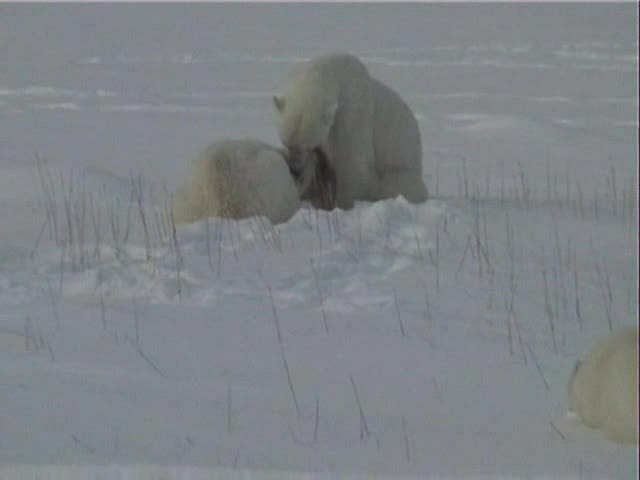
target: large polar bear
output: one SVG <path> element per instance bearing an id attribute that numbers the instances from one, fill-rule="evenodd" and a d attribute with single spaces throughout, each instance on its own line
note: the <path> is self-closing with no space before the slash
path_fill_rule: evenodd
<path id="1" fill-rule="evenodd" d="M 293 175 L 301 175 L 314 169 L 309 167 L 310 152 L 321 150 L 336 175 L 336 205 L 344 209 L 351 208 L 356 200 L 373 201 L 402 195 L 411 202 L 418 203 L 427 200 L 427 191 L 422 176 L 422 153 L 419 127 L 411 109 L 394 90 L 369 75 L 368 70 L 358 58 L 349 54 L 335 53 L 313 59 L 295 68 L 289 78 L 282 96 L 272 98 L 278 113 L 278 131 L 282 142 L 288 151 L 288 161 Z"/>
<path id="2" fill-rule="evenodd" d="M 224 140 L 212 143 L 195 159 L 188 177 L 178 188 L 174 194 L 171 205 L 174 223 L 179 224 L 190 223 L 213 216 L 238 219 L 256 216 L 265 216 L 274 224 L 285 222 L 294 215 L 300 205 L 298 188 L 288 168 L 285 158 L 285 152 L 260 141 L 243 139 L 239 140 Z"/>
<path id="3" fill-rule="evenodd" d="M 571 410 L 588 426 L 602 431 L 610 440 L 620 443 L 638 443 L 638 327 L 627 327 L 611 334 L 599 342 L 584 360 L 578 362 L 569 382 L 569 400 Z"/>

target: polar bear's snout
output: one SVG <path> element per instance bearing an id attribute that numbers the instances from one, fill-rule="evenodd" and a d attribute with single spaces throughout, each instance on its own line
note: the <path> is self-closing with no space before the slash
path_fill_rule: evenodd
<path id="1" fill-rule="evenodd" d="M 288 166 L 298 188 L 301 200 L 309 200 L 315 208 L 326 210 L 333 210 L 337 205 L 336 201 L 337 189 L 337 180 L 336 173 L 329 162 L 324 149 L 320 147 L 316 147 L 298 157 L 297 162 L 292 162 L 295 166 Z"/>
<path id="2" fill-rule="evenodd" d="M 328 158 L 321 146 L 313 148 L 307 149 L 296 146 L 287 146 L 285 158 L 291 174 L 294 179 L 300 188 L 301 192 L 305 192 L 316 176 L 319 162 L 323 162 L 328 164 Z"/>
<path id="3" fill-rule="evenodd" d="M 313 153 L 295 149 L 287 149 L 287 153 L 285 156 L 289 171 L 298 189 L 301 199 L 309 189 L 315 178 L 315 161 Z"/>
<path id="4" fill-rule="evenodd" d="M 306 154 L 300 149 L 296 147 L 287 147 L 286 161 L 290 171 L 295 180 L 299 181 L 304 172 L 309 160 L 308 154 Z"/>

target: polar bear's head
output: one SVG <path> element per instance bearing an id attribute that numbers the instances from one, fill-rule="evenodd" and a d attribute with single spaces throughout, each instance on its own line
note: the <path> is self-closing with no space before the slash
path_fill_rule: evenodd
<path id="1" fill-rule="evenodd" d="M 329 137 L 338 106 L 337 102 L 329 97 L 321 95 L 316 93 L 304 96 L 304 101 L 299 101 L 302 97 L 295 92 L 291 92 L 283 97 L 272 97 L 277 113 L 277 128 L 282 143 L 288 151 L 287 160 L 293 175 L 302 174 L 305 170 L 313 168 L 314 150 L 321 151 L 331 164 L 329 148 Z"/>

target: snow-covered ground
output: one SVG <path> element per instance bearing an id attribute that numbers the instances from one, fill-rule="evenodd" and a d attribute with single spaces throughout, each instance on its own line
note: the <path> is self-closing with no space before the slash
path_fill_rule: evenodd
<path id="1" fill-rule="evenodd" d="M 612 328 L 637 323 L 637 229 L 638 55 L 636 5 L 511 4 L 315 5 L 0 5 L 0 366 L 0 478 L 31 477 L 83 478 L 104 474 L 119 478 L 325 478 L 365 475 L 635 477 L 637 448 L 617 445 L 567 419 L 566 383 L 577 358 Z M 425 179 L 433 199 L 417 207 L 400 198 L 330 213 L 302 209 L 291 221 L 276 228 L 256 219 L 234 222 L 215 219 L 170 231 L 158 212 L 198 151 L 211 141 L 227 137 L 253 137 L 277 144 L 271 99 L 295 63 L 335 49 L 359 54 L 373 74 L 400 91 L 415 111 L 423 135 Z"/>

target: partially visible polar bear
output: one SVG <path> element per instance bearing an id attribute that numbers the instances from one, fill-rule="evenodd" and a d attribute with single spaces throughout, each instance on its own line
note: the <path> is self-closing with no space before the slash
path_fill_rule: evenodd
<path id="1" fill-rule="evenodd" d="M 402 195 L 411 202 L 417 203 L 427 200 L 427 191 L 422 176 L 422 152 L 419 128 L 413 112 L 398 94 L 389 87 L 369 75 L 368 70 L 358 58 L 348 54 L 336 53 L 316 58 L 295 68 L 291 74 L 282 95 L 273 98 L 278 114 L 278 131 L 282 142 L 288 151 L 288 162 L 293 173 L 300 175 L 309 168 L 309 153 L 318 148 L 323 152 L 336 176 L 336 205 L 344 209 L 351 208 L 356 200 L 373 201 Z"/>
<path id="2" fill-rule="evenodd" d="M 638 327 L 627 327 L 611 334 L 597 344 L 584 360 L 578 362 L 569 382 L 569 400 L 571 410 L 588 426 L 602 431 L 610 440 L 620 443 L 638 443 Z"/>
<path id="3" fill-rule="evenodd" d="M 177 224 L 191 223 L 212 216 L 239 219 L 255 216 L 265 216 L 274 224 L 285 222 L 293 216 L 300 206 L 298 188 L 288 168 L 285 158 L 285 152 L 260 141 L 259 140 L 224 140 L 212 143 L 196 158 L 186 179 L 177 189 L 172 200 L 173 221 Z"/>

